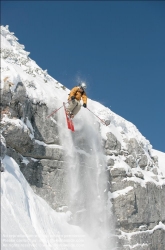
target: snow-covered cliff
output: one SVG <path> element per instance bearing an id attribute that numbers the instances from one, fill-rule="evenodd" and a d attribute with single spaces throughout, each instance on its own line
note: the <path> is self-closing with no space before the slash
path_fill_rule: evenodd
<path id="1" fill-rule="evenodd" d="M 2 60 L 1 69 L 1 143 L 2 173 L 2 249 L 11 249 L 14 244 L 15 249 L 22 249 L 23 244 L 32 249 L 90 249 L 104 249 L 108 250 L 117 249 L 150 249 L 165 250 L 165 154 L 152 149 L 150 143 L 138 130 L 135 126 L 99 103 L 88 99 L 88 107 L 97 115 L 103 119 L 111 121 L 110 125 L 106 127 L 84 107 L 74 119 L 75 133 L 70 132 L 67 128 L 63 109 L 59 110 L 55 115 L 47 120 L 47 116 L 55 109 L 60 107 L 67 98 L 69 90 L 49 75 L 46 70 L 42 70 L 35 62 L 28 57 L 29 53 L 24 50 L 24 46 L 19 44 L 18 40 L 8 28 L 1 26 L 1 56 Z"/>

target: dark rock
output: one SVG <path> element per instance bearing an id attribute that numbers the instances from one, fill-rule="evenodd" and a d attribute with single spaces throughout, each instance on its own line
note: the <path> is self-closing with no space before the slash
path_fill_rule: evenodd
<path id="1" fill-rule="evenodd" d="M 136 168 L 137 166 L 137 165 L 136 161 L 132 155 L 130 155 L 126 158 L 125 162 L 132 168 Z"/>
<path id="2" fill-rule="evenodd" d="M 33 127 L 34 131 L 34 135 L 37 140 L 43 141 L 47 144 L 60 144 L 58 130 L 57 119 L 55 114 L 54 120 L 55 118 L 56 123 L 50 118 L 48 119 L 47 117 L 49 113 L 49 111 L 46 105 L 44 104 L 39 105 L 39 104 L 34 105 L 33 103 L 33 112 L 34 114 L 32 118 L 31 119 L 31 123 Z"/>
<path id="3" fill-rule="evenodd" d="M 111 157 L 109 160 L 108 158 L 107 165 L 108 166 L 114 166 L 114 161 Z"/>
<path id="4" fill-rule="evenodd" d="M 7 77 L 6 80 L 4 78 L 4 86 L 2 90 L 1 96 L 0 100 L 1 98 L 1 104 L 4 108 L 5 107 L 9 106 L 12 99 L 12 93 L 10 88 L 11 86 L 10 82 L 7 80 Z"/>
<path id="5" fill-rule="evenodd" d="M 144 179 L 144 176 L 142 172 L 138 171 L 135 173 L 135 176 L 139 178 Z"/>
<path id="6" fill-rule="evenodd" d="M 5 168 L 2 162 L 0 162 L 0 168 L 1 172 L 4 172 L 5 170 Z"/>
<path id="7" fill-rule="evenodd" d="M 121 144 L 114 135 L 114 133 L 113 135 L 110 131 L 108 134 L 107 132 L 107 140 L 105 145 L 105 149 L 111 150 L 115 150 L 119 152 L 121 149 Z"/>
<path id="8" fill-rule="evenodd" d="M 148 163 L 148 159 L 146 155 L 142 155 L 140 158 L 139 162 L 138 163 L 140 167 L 140 168 L 144 169 L 147 165 Z"/>
<path id="9" fill-rule="evenodd" d="M 23 154 L 27 152 L 32 150 L 33 146 L 33 141 L 30 136 L 30 132 L 26 127 L 22 126 L 22 122 L 18 119 L 12 120 L 14 119 L 8 119 L 3 125 L 3 130 L 2 134 L 5 138 L 7 147 L 10 147 L 14 149 L 20 153 Z"/>
<path id="10" fill-rule="evenodd" d="M 131 138 L 128 143 L 127 145 L 129 154 L 131 154 L 136 153 L 134 154 L 138 155 L 144 154 L 144 151 L 141 146 L 140 146 L 135 138 Z"/>
<path id="11" fill-rule="evenodd" d="M 21 166 L 21 170 L 27 180 L 36 194 L 37 194 L 46 200 L 53 209 L 57 209 L 58 207 L 65 206 L 69 203 L 68 198 L 69 200 L 68 189 L 68 179 L 67 172 L 65 168 L 66 163 L 62 161 L 52 160 L 43 159 L 36 161 L 33 160 L 29 158 L 29 163 L 26 165 L 28 166 L 24 165 Z"/>
<path id="12" fill-rule="evenodd" d="M 5 138 L 1 135 L 0 146 L 1 154 L 0 158 L 1 156 L 1 160 L 2 159 L 5 157 L 7 149 L 6 148 L 6 142 Z"/>
<path id="13" fill-rule="evenodd" d="M 126 171 L 124 168 L 112 168 L 111 170 L 110 168 L 110 173 L 112 177 L 123 176 L 121 177 L 126 177 L 127 176 Z"/>

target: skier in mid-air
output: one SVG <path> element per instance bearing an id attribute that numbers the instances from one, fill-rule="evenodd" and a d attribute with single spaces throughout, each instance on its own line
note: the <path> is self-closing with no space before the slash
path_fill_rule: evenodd
<path id="1" fill-rule="evenodd" d="M 69 104 L 67 108 L 66 107 L 67 115 L 71 116 L 70 117 L 70 118 L 74 118 L 75 115 L 80 111 L 81 107 L 81 102 L 80 102 L 82 98 L 83 103 L 83 107 L 86 108 L 87 106 L 87 96 L 85 91 L 87 87 L 85 83 L 81 83 L 80 85 L 73 88 L 70 93 L 68 98 L 68 102 Z"/>
<path id="2" fill-rule="evenodd" d="M 83 102 L 83 107 L 86 108 L 102 122 L 102 124 L 107 126 L 110 125 L 110 120 L 104 120 L 99 117 L 87 107 L 87 96 L 85 91 L 87 87 L 85 83 L 81 83 L 80 85 L 73 88 L 70 92 L 68 99 L 68 105 L 66 108 L 66 104 L 67 103 L 63 102 L 63 106 L 55 110 L 49 115 L 46 117 L 48 118 L 50 117 L 63 107 L 65 112 L 68 129 L 69 129 L 74 132 L 74 125 L 72 120 L 76 114 L 80 111 L 81 107 L 81 99 Z"/>

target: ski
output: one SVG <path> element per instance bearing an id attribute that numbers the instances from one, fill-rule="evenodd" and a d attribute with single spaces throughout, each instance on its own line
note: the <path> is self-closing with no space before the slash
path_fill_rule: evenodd
<path id="1" fill-rule="evenodd" d="M 67 125 L 69 130 L 70 129 L 73 133 L 74 131 L 74 125 L 72 120 L 67 114 L 66 109 L 65 102 L 63 102 L 64 109 L 66 117 Z"/>

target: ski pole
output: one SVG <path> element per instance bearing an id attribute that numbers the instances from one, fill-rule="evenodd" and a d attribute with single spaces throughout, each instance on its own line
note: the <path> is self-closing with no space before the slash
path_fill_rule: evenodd
<path id="1" fill-rule="evenodd" d="M 63 104 L 61 107 L 55 110 L 49 115 L 45 118 L 49 118 L 55 113 L 63 107 Z M 66 105 L 68 103 L 67 101 Z"/>
<path id="2" fill-rule="evenodd" d="M 110 121 L 107 121 L 103 120 L 100 118 L 88 108 L 87 108 L 90 112 L 98 118 L 104 125 L 108 126 L 110 123 Z"/>

